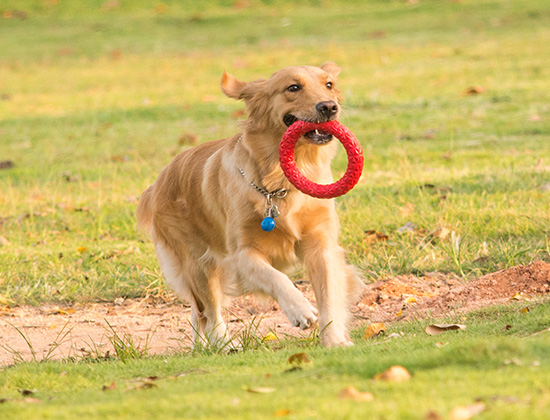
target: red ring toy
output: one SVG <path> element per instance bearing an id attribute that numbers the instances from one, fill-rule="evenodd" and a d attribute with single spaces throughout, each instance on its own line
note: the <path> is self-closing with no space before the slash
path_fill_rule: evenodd
<path id="1" fill-rule="evenodd" d="M 364 159 L 360 144 L 356 138 L 347 127 L 337 121 L 331 121 L 319 123 L 314 123 L 298 120 L 289 127 L 282 138 L 279 149 L 279 156 L 280 164 L 284 174 L 295 187 L 302 192 L 316 198 L 332 198 L 340 196 L 346 193 L 356 185 L 360 178 L 363 168 Z M 311 181 L 301 174 L 297 167 L 294 152 L 297 141 L 305 134 L 316 129 L 330 133 L 340 140 L 347 153 L 348 159 L 348 166 L 346 171 L 342 178 L 335 183 L 324 185 L 318 184 Z"/>

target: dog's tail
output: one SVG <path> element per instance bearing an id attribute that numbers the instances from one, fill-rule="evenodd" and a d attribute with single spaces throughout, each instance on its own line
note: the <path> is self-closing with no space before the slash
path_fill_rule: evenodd
<path id="1" fill-rule="evenodd" d="M 137 210 L 137 218 L 138 228 L 142 229 L 150 234 L 152 230 L 153 212 L 153 196 L 154 184 L 147 188 L 141 196 L 139 200 L 139 204 Z"/>

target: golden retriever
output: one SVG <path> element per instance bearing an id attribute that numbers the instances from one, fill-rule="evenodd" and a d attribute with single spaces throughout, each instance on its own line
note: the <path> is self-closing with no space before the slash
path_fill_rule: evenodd
<path id="1" fill-rule="evenodd" d="M 346 264 L 343 249 L 338 245 L 339 222 L 333 200 L 312 198 L 296 190 L 285 177 L 279 165 L 278 152 L 280 140 L 287 127 L 297 120 L 320 122 L 337 119 L 341 112 L 340 95 L 335 85 L 341 68 L 330 62 L 319 66 L 294 66 L 277 71 L 269 79 L 244 82 L 225 72 L 221 81 L 222 91 L 229 97 L 244 101 L 249 116 L 242 126 L 242 132 L 230 138 L 208 142 L 180 154 L 161 172 L 156 181 L 141 196 L 137 215 L 139 224 L 151 234 L 158 260 L 168 284 L 181 297 L 190 303 L 194 342 L 207 338 L 209 342 L 226 340 L 227 331 L 221 310 L 226 296 L 250 293 L 266 294 L 276 299 L 292 325 L 305 329 L 318 322 L 322 344 L 327 346 L 352 345 L 347 328 L 350 301 L 361 285 L 352 267 Z M 327 184 L 333 182 L 330 165 L 338 147 L 330 134 L 316 130 L 305 134 L 298 142 L 295 153 L 298 167 L 305 176 L 316 183 Z M 305 265 L 316 297 L 317 309 L 303 296 L 285 273 L 300 263 Z M 263 231 L 260 225 L 266 214 L 274 218 L 276 225 L 272 231 Z"/>

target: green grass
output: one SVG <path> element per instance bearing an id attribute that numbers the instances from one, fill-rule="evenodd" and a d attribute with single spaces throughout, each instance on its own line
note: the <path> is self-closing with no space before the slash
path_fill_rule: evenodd
<path id="1" fill-rule="evenodd" d="M 290 410 L 289 419 L 358 419 L 362 418 L 423 419 L 430 410 L 445 418 L 456 405 L 469 405 L 479 400 L 486 404 L 487 410 L 479 419 L 546 419 L 550 413 L 550 335 L 548 331 L 535 334 L 550 324 L 550 306 L 548 301 L 530 304 L 531 311 L 523 314 L 521 304 L 470 313 L 467 317 L 449 316 L 445 321 L 466 323 L 467 330 L 430 337 L 422 331 L 432 320 L 392 325 L 387 336 L 362 341 L 358 339 L 361 331 L 356 331 L 357 345 L 349 349 L 325 349 L 305 343 L 288 343 L 276 351 L 267 345 L 261 350 L 226 355 L 184 354 L 175 356 L 75 363 L 69 362 L 25 363 L 4 369 L 0 377 L 0 397 L 6 400 L 0 406 L 4 418 L 102 418 L 109 419 L 152 418 L 185 418 L 272 419 L 279 410 Z M 393 365 L 403 365 L 413 376 L 408 382 L 396 383 L 375 381 L 372 377 Z M 337 399 L 340 391 L 350 385 L 373 394 L 375 398 L 371 403 Z M 289 355 L 304 351 L 312 364 L 301 364 L 301 369 L 290 371 Z M 261 394 L 247 392 L 248 388 L 273 388 L 273 393 Z M 24 390 L 33 391 L 31 396 L 21 395 Z M 114 389 L 102 390 L 114 383 Z"/>
<path id="2" fill-rule="evenodd" d="M 0 248 L 0 294 L 10 303 L 68 302 L 141 296 L 164 286 L 148 239 L 134 229 L 137 198 L 175 154 L 189 146 L 178 144 L 181 135 L 196 134 L 201 142 L 232 135 L 239 129 L 233 113 L 243 107 L 219 92 L 219 79 L 224 68 L 246 80 L 262 77 L 283 66 L 334 60 L 343 67 L 340 85 L 346 99 L 343 120 L 362 142 L 366 154 L 365 181 L 339 201 L 343 229 L 341 241 L 367 282 L 390 275 L 436 271 L 453 272 L 470 277 L 539 259 L 549 260 L 550 94 L 544 82 L 550 77 L 550 9 L 544 1 L 421 2 L 413 6 L 402 2 L 325 2 L 321 9 L 308 2 L 251 2 L 244 8 L 229 7 L 224 3 L 120 2 L 117 7 L 102 7 L 105 2 L 75 2 L 2 2 L 0 32 L 0 123 L 1 159 L 13 161 L 15 168 L 0 170 L 0 234 L 10 243 Z M 460 236 L 460 253 L 454 253 L 450 237 L 434 241 L 425 235 L 442 226 Z M 391 239 L 372 245 L 364 244 L 364 230 L 378 230 Z M 338 176 L 345 166 L 345 154 L 341 152 L 333 167 Z M 477 95 L 463 95 L 467 88 L 478 85 L 487 90 Z M 401 235 L 396 230 L 411 221 L 418 229 Z M 27 12 L 26 20 L 13 17 L 13 9 Z"/>
<path id="3" fill-rule="evenodd" d="M 540 259 L 550 262 L 550 7 L 545 0 L 418 1 L 323 1 L 251 0 L 242 8 L 229 1 L 59 1 L 4 0 L 0 5 L 0 161 L 12 160 L 14 168 L 0 170 L 0 304 L 71 303 L 166 293 L 150 241 L 134 227 L 137 198 L 175 154 L 189 147 L 178 142 L 183 135 L 197 135 L 201 142 L 233 135 L 238 129 L 234 113 L 244 107 L 220 94 L 219 81 L 224 68 L 245 81 L 267 76 L 283 66 L 336 61 L 343 69 L 339 85 L 345 97 L 343 121 L 363 144 L 366 160 L 364 181 L 337 202 L 342 225 L 341 242 L 367 282 L 393 275 L 451 271 L 467 278 Z M 289 374 L 286 357 L 304 347 L 286 342 L 278 352 L 267 349 L 223 356 L 204 353 L 145 359 L 128 336 L 119 337 L 120 356 L 111 361 L 30 363 L 4 369 L 0 376 L 1 418 L 220 418 L 273 418 L 277 409 L 290 409 L 289 418 L 423 418 L 430 409 L 446 417 L 452 407 L 482 398 L 489 408 L 480 418 L 548 418 L 550 409 L 548 334 L 529 335 L 548 327 L 549 311 L 547 302 L 522 315 L 518 307 L 481 312 L 468 317 L 468 331 L 431 338 L 421 333 L 425 323 L 390 326 L 390 332 L 405 332 L 403 338 L 360 343 L 351 349 L 306 348 L 313 365 Z M 373 375 L 395 363 L 409 368 L 414 378 L 403 385 L 372 382 Z M 376 394 L 373 403 L 339 401 L 337 393 L 348 384 Z M 385 233 L 389 240 L 372 244 L 365 243 L 365 229 Z M 268 386 L 277 390 L 269 395 L 247 393 L 241 387 Z M 134 389 L 151 375 L 162 377 L 149 389 Z M 345 153 L 340 153 L 333 166 L 337 176 L 345 169 Z M 36 403 L 22 401 L 21 389 L 35 389 Z M 439 227 L 455 233 L 442 238 L 429 234 Z M 474 85 L 486 90 L 474 96 L 463 93 Z M 408 221 L 416 227 L 412 232 L 398 233 Z M 176 379 L 170 375 L 201 368 Z M 114 380 L 117 390 L 101 391 Z M 450 343 L 440 349 L 433 345 L 438 341 Z"/>

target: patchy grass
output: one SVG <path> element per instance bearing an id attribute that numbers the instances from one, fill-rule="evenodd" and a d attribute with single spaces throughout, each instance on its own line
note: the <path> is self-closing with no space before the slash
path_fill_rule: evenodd
<path id="1" fill-rule="evenodd" d="M 0 375 L 0 409 L 6 418 L 91 418 L 122 419 L 139 417 L 156 418 L 190 418 L 268 419 L 280 416 L 303 419 L 356 419 L 368 417 L 393 419 L 424 418 L 431 410 L 445 419 L 455 406 L 484 402 L 486 410 L 479 419 L 525 418 L 544 419 L 550 411 L 550 358 L 547 349 L 550 344 L 550 306 L 548 302 L 531 303 L 529 313 L 523 313 L 521 304 L 482 310 L 462 317 L 450 315 L 442 321 L 467 324 L 466 331 L 447 332 L 431 338 L 422 331 L 433 319 L 388 326 L 387 335 L 367 340 L 359 340 L 362 331 L 356 331 L 357 345 L 352 348 L 327 350 L 307 343 L 286 342 L 283 346 L 266 345 L 257 350 L 223 355 L 208 352 L 161 357 L 74 363 L 66 362 L 23 363 L 5 369 Z M 394 365 L 404 366 L 413 376 L 409 381 L 396 383 L 373 380 L 374 376 Z M 374 395 L 374 401 L 364 402 L 337 399 L 340 391 L 350 385 Z M 291 355 L 304 351 L 311 363 L 302 363 L 294 370 L 287 360 Z M 246 390 L 258 390 L 266 393 L 254 393 Z"/>
<path id="2" fill-rule="evenodd" d="M 0 29 L 0 119 L 1 159 L 13 162 L 14 168 L 0 170 L 0 294 L 7 303 L 75 302 L 165 292 L 149 240 L 134 230 L 137 198 L 175 154 L 191 146 L 179 139 L 197 137 L 199 142 L 232 135 L 237 129 L 237 117 L 242 105 L 223 97 L 217 85 L 223 68 L 246 80 L 264 76 L 283 66 L 334 60 L 343 67 L 340 84 L 346 99 L 343 120 L 362 142 L 366 157 L 364 182 L 339 201 L 343 240 L 351 261 L 360 268 L 366 281 L 399 274 L 445 271 L 470 277 L 538 259 L 549 260 L 550 94 L 544 83 L 550 76 L 550 15 L 545 1 L 420 2 L 412 5 L 401 2 L 328 2 L 322 7 L 279 0 L 268 5 L 255 0 L 240 8 L 222 3 L 88 2 L 84 11 L 80 2 L 3 2 Z M 372 243 L 365 242 L 365 229 L 387 234 L 388 240 Z M 333 165 L 338 176 L 346 164 L 343 152 Z M 409 222 L 409 230 L 398 233 Z M 436 236 L 442 228 L 447 236 Z"/>

